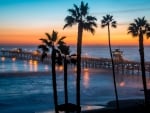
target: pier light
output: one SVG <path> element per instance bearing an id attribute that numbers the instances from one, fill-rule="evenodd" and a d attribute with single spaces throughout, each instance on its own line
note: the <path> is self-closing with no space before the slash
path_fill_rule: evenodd
<path id="1" fill-rule="evenodd" d="M 55 68 L 57 71 L 63 71 L 63 69 L 64 69 L 62 65 L 60 66 L 56 65 Z"/>
<path id="2" fill-rule="evenodd" d="M 55 69 L 56 70 L 58 70 L 58 66 L 56 64 Z"/>
<path id="3" fill-rule="evenodd" d="M 40 53 L 40 51 L 39 50 L 35 50 L 34 52 L 33 50 L 33 55 L 39 55 Z"/>
<path id="4" fill-rule="evenodd" d="M 73 69 L 73 71 L 77 72 L 75 71 L 77 71 L 77 67 L 75 66 Z"/>
<path id="5" fill-rule="evenodd" d="M 5 57 L 1 57 L 1 61 L 5 61 Z"/>
<path id="6" fill-rule="evenodd" d="M 59 69 L 58 67 L 59 71 L 63 71 L 64 67 L 61 65 L 60 67 L 59 65 Z"/>
<path id="7" fill-rule="evenodd" d="M 16 61 L 16 57 L 13 57 L 12 60 L 13 62 Z"/>
<path id="8" fill-rule="evenodd" d="M 38 61 L 36 60 L 29 60 L 29 65 L 30 71 L 38 72 L 36 71 L 38 71 Z"/>
<path id="9" fill-rule="evenodd" d="M 38 63 L 38 61 L 36 60 L 29 60 L 29 64 L 32 65 L 37 65 Z"/>
<path id="10" fill-rule="evenodd" d="M 125 86 L 125 82 L 123 81 L 122 80 L 119 84 L 120 87 L 124 87 Z"/>
<path id="11" fill-rule="evenodd" d="M 32 60 L 29 60 L 29 64 L 32 64 Z"/>
<path id="12" fill-rule="evenodd" d="M 33 60 L 33 64 L 32 62 L 33 65 L 38 65 L 38 61 L 37 60 Z"/>
<path id="13" fill-rule="evenodd" d="M 44 68 L 47 72 L 49 70 L 49 66 L 47 65 L 46 64 Z"/>
<path id="14" fill-rule="evenodd" d="M 32 63 L 34 72 L 37 72 L 38 70 L 38 61 L 34 60 L 33 61 Z"/>
<path id="15" fill-rule="evenodd" d="M 83 72 L 88 72 L 89 69 L 87 68 L 82 69 L 85 71 Z"/>

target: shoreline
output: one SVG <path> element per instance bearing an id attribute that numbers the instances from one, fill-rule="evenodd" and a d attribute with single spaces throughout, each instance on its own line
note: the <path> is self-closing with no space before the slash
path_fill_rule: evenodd
<path id="1" fill-rule="evenodd" d="M 144 106 L 144 100 L 142 99 L 126 99 L 122 100 L 119 100 L 119 104 L 120 110 L 119 108 L 119 113 L 148 113 L 150 112 L 150 108 Z M 117 113 L 117 110 L 115 106 L 115 101 L 111 101 L 107 103 L 106 107 L 105 107 L 101 109 L 94 109 L 90 110 L 82 111 L 82 113 Z"/>

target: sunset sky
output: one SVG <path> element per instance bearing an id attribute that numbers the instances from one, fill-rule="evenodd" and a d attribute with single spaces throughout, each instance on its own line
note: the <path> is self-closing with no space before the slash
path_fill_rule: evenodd
<path id="1" fill-rule="evenodd" d="M 76 44 L 77 30 L 77 26 L 70 28 L 62 29 L 65 23 L 64 18 L 69 14 L 67 9 L 73 8 L 73 4 L 80 5 L 81 0 L 0 0 L 0 45 L 16 44 L 31 45 L 36 45 L 40 44 L 40 38 L 45 38 L 45 31 L 51 34 L 52 30 L 58 31 L 60 37 L 62 36 L 66 36 L 66 43 L 71 45 L 72 44 Z M 130 35 L 127 34 L 127 29 L 130 23 L 132 23 L 135 18 L 145 16 L 146 20 L 150 23 L 150 0 L 83 0 L 84 2 L 89 4 L 89 11 L 90 15 L 95 16 L 97 19 L 98 28 L 94 29 L 96 30 L 95 35 L 92 35 L 91 33 L 84 31 L 83 40 L 83 45 L 108 45 L 107 28 L 102 29 L 100 23 L 101 25 L 102 16 L 109 14 L 113 15 L 118 24 L 116 29 L 111 29 L 111 41 L 113 45 L 138 45 L 138 38 L 134 38 Z M 150 38 L 149 40 L 145 38 L 145 45 L 150 45 Z"/>

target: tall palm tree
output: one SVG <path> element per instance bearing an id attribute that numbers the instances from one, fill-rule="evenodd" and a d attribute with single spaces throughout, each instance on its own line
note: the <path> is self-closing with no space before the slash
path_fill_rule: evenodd
<path id="1" fill-rule="evenodd" d="M 95 31 L 94 28 L 95 27 L 97 27 L 97 24 L 94 22 L 98 19 L 94 18 L 96 17 L 90 16 L 88 11 L 89 11 L 88 3 L 84 3 L 82 0 L 81 3 L 79 7 L 75 4 L 72 6 L 75 6 L 71 9 L 68 9 L 68 11 L 70 15 L 66 16 L 65 20 L 66 24 L 65 23 L 64 28 L 69 27 L 67 26 L 71 27 L 76 24 L 78 25 L 78 29 L 77 44 L 77 87 L 76 91 L 77 95 L 77 105 L 80 106 L 80 84 L 81 68 L 81 56 L 82 40 L 83 30 L 85 30 L 90 31 L 93 35 Z"/>
<path id="2" fill-rule="evenodd" d="M 116 80 L 115 72 L 114 63 L 112 52 L 111 45 L 110 30 L 110 26 L 114 28 L 118 27 L 117 26 L 117 22 L 114 20 L 112 15 L 106 14 L 108 15 L 102 17 L 104 18 L 101 20 L 101 26 L 102 28 L 107 27 L 108 29 L 108 35 L 109 49 L 111 60 L 112 65 L 113 79 L 115 91 L 116 101 L 116 105 L 118 111 L 119 109 L 119 104 L 117 91 Z"/>
<path id="3" fill-rule="evenodd" d="M 57 88 L 56 79 L 56 75 L 55 66 L 58 61 L 61 61 L 57 59 L 56 61 L 56 56 L 57 52 L 59 55 L 59 51 L 56 47 L 58 46 L 56 45 L 65 44 L 65 42 L 63 40 L 66 38 L 64 37 L 60 37 L 62 38 L 58 39 L 58 32 L 57 32 L 53 30 L 51 35 L 47 33 L 46 34 L 47 38 L 43 38 L 39 39 L 44 43 L 38 46 L 38 47 L 42 49 L 43 50 L 44 50 L 42 54 L 42 56 L 44 56 L 43 58 L 47 55 L 44 55 L 45 53 L 46 52 L 50 49 L 51 49 L 51 56 L 52 70 L 52 74 L 53 88 L 54 102 L 55 108 L 55 112 L 58 113 L 57 106 L 58 106 L 57 91 L 56 86 Z M 59 63 L 60 65 L 60 62 Z"/>
<path id="4" fill-rule="evenodd" d="M 67 82 L 67 63 L 68 65 L 67 57 L 70 53 L 70 47 L 65 44 L 60 44 L 58 47 L 58 49 L 62 52 L 60 53 L 64 55 L 64 64 L 63 62 L 64 66 L 64 85 L 65 99 L 65 103 L 67 106 L 68 102 L 68 95 Z"/>
<path id="5" fill-rule="evenodd" d="M 147 105 L 147 100 L 148 102 L 147 97 L 147 89 L 146 78 L 145 69 L 145 65 L 144 50 L 144 46 L 143 42 L 144 38 L 144 35 L 146 35 L 148 39 L 150 36 L 150 25 L 147 21 L 146 19 L 145 21 L 145 17 L 140 18 L 134 19 L 134 23 L 131 23 L 128 28 L 128 33 L 131 33 L 133 37 L 138 37 L 139 39 L 139 48 L 140 60 L 141 64 L 142 78 L 144 91 L 145 101 L 145 105 Z"/>

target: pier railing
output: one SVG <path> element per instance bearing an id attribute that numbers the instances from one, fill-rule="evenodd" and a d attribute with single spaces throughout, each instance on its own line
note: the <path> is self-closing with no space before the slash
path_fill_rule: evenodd
<path id="1" fill-rule="evenodd" d="M 41 55 L 42 54 L 36 51 L 31 52 L 27 51 L 10 50 L 1 50 L 0 53 L 1 57 L 6 57 L 19 59 L 26 60 L 36 60 L 40 62 L 41 60 L 40 61 Z M 99 69 L 100 68 L 107 69 L 111 69 L 112 66 L 111 61 L 109 58 L 94 58 L 86 56 L 82 56 L 81 65 L 84 68 L 95 68 Z M 115 69 L 116 71 L 124 73 L 126 72 L 130 72 L 134 74 L 135 72 L 138 73 L 142 70 L 141 69 L 140 62 L 135 61 L 121 60 L 115 60 L 114 58 Z M 149 72 L 150 75 L 150 62 L 145 62 L 146 73 L 147 72 Z M 51 61 L 51 57 L 49 54 L 45 60 L 44 58 L 44 63 L 49 63 L 50 65 Z"/>

